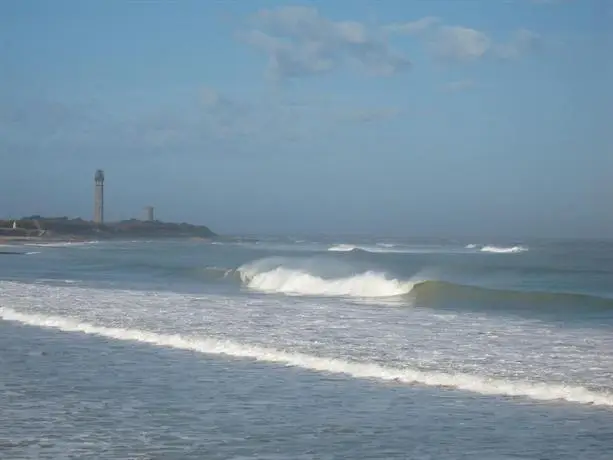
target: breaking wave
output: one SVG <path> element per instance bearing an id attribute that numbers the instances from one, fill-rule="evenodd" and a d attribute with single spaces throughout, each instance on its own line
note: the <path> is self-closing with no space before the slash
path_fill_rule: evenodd
<path id="1" fill-rule="evenodd" d="M 359 271 L 353 266 L 338 261 L 315 258 L 309 259 L 299 259 L 280 257 L 271 257 L 257 260 L 243 265 L 236 269 L 220 267 L 204 267 L 205 276 L 213 279 L 235 281 L 252 290 L 271 294 L 275 293 L 296 296 L 415 299 L 427 301 L 438 299 L 447 299 L 451 301 L 467 301 L 504 308 L 500 302 L 510 302 L 528 309 L 543 305 L 549 305 L 554 307 L 585 308 L 591 307 L 602 308 L 613 308 L 613 297 L 580 292 L 521 290 L 473 284 L 465 284 L 417 275 L 405 277 L 393 276 L 383 270 L 364 269 Z"/>
<path id="2" fill-rule="evenodd" d="M 337 252 L 348 252 L 353 251 L 357 249 L 361 249 L 356 246 L 344 244 L 340 244 L 340 245 L 331 246 L 328 250 L 328 251 Z"/>
<path id="3" fill-rule="evenodd" d="M 327 251 L 332 252 L 360 252 L 385 254 L 389 253 L 402 254 L 406 254 L 424 252 L 429 252 L 429 250 L 416 248 L 404 247 L 389 243 L 378 243 L 375 245 L 363 245 L 341 244 L 335 245 L 328 247 Z"/>
<path id="4" fill-rule="evenodd" d="M 528 250 L 528 248 L 518 245 L 510 247 L 503 247 L 487 245 L 488 246 L 483 246 L 480 250 L 481 252 L 485 252 L 502 254 L 515 253 L 519 253 L 524 252 Z"/>
<path id="5" fill-rule="evenodd" d="M 361 273 L 342 276 L 329 276 L 339 264 L 330 264 L 326 267 L 320 266 L 319 272 L 328 271 L 328 275 L 313 272 L 314 261 L 303 261 L 301 265 L 296 261 L 285 261 L 281 259 L 264 259 L 243 266 L 238 269 L 238 273 L 243 284 L 251 289 L 263 292 L 310 296 L 335 296 L 368 298 L 401 296 L 408 293 L 414 288 L 414 283 L 387 277 L 385 273 L 373 271 L 366 271 Z"/>
<path id="6" fill-rule="evenodd" d="M 340 253 L 361 252 L 379 254 L 386 254 L 390 253 L 401 254 L 408 254 L 457 252 L 458 248 L 446 247 L 429 247 L 425 246 L 409 247 L 385 243 L 378 243 L 375 245 L 363 245 L 341 244 L 328 247 L 327 251 L 332 252 Z M 526 252 L 530 248 L 520 245 L 508 246 L 480 245 L 474 244 L 468 244 L 463 248 L 478 252 L 502 254 L 510 254 Z"/>
<path id="7" fill-rule="evenodd" d="M 6 307 L 0 307 L 0 319 L 37 327 L 49 328 L 66 332 L 87 334 L 122 341 L 146 343 L 155 346 L 186 350 L 209 355 L 222 355 L 271 363 L 276 363 L 322 373 L 342 374 L 355 378 L 394 382 L 404 384 L 418 384 L 427 386 L 448 388 L 485 395 L 499 395 L 545 401 L 563 400 L 568 402 L 613 407 L 613 394 L 583 387 L 563 384 L 487 377 L 473 374 L 426 371 L 407 367 L 401 368 L 366 362 L 360 362 L 275 349 L 204 337 L 159 333 L 144 330 L 102 326 L 84 322 L 74 318 L 25 313 Z"/>
<path id="8" fill-rule="evenodd" d="M 472 243 L 466 245 L 464 249 L 477 249 L 481 252 L 491 253 L 504 254 L 518 253 L 525 252 L 530 249 L 525 246 L 520 245 L 508 246 L 482 245 Z"/>

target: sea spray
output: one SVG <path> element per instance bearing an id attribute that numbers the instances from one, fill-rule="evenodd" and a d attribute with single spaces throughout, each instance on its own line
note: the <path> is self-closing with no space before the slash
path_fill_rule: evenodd
<path id="1" fill-rule="evenodd" d="M 314 259 L 302 260 L 278 258 L 260 260 L 244 265 L 238 269 L 242 282 L 251 289 L 263 292 L 295 295 L 361 297 L 394 297 L 409 293 L 415 287 L 412 281 L 396 279 L 378 271 L 372 270 L 365 270 L 358 273 L 350 266 L 339 262 L 322 259 Z"/>
<path id="2" fill-rule="evenodd" d="M 410 282 L 393 279 L 387 279 L 384 274 L 373 272 L 367 272 L 349 277 L 333 279 L 325 279 L 301 271 L 286 269 L 280 267 L 270 271 L 259 273 L 245 280 L 247 286 L 252 289 L 264 292 L 273 292 L 297 295 L 330 296 L 365 297 L 392 297 L 409 293 L 415 284 Z"/>

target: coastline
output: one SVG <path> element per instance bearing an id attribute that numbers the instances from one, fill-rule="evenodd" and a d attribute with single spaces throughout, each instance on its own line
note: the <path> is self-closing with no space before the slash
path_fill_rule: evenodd
<path id="1" fill-rule="evenodd" d="M 143 221 L 134 219 L 100 224 L 90 221 L 86 221 L 79 218 L 69 219 L 65 217 L 55 218 L 46 218 L 38 216 L 34 216 L 10 221 L 0 219 L 0 244 L 15 244 L 37 242 L 82 242 L 104 240 L 170 239 L 174 238 L 185 239 L 213 240 L 220 237 L 206 226 L 184 223 L 173 223 L 158 221 Z"/>

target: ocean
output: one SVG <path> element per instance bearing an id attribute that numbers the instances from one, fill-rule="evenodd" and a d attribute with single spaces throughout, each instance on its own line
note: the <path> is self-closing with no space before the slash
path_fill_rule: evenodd
<path id="1" fill-rule="evenodd" d="M 465 241 L 302 236 L 225 242 L 187 241 L 99 241 L 80 243 L 33 243 L 0 247 L 0 261 L 0 459 L 359 459 L 610 460 L 613 456 L 613 242 L 579 241 Z"/>

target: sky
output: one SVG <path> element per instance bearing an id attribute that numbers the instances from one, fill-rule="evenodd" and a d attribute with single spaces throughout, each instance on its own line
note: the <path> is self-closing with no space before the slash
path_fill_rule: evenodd
<path id="1" fill-rule="evenodd" d="M 613 2 L 607 0 L 351 0 L 287 2 L 275 1 L 134 1 L 24 0 L 0 3 L 0 218 L 35 214 L 93 218 L 93 174 L 98 167 L 105 171 L 105 219 L 142 218 L 144 206 L 153 205 L 160 220 L 202 223 L 221 233 L 345 233 L 409 236 L 610 237 L 613 232 Z"/>

